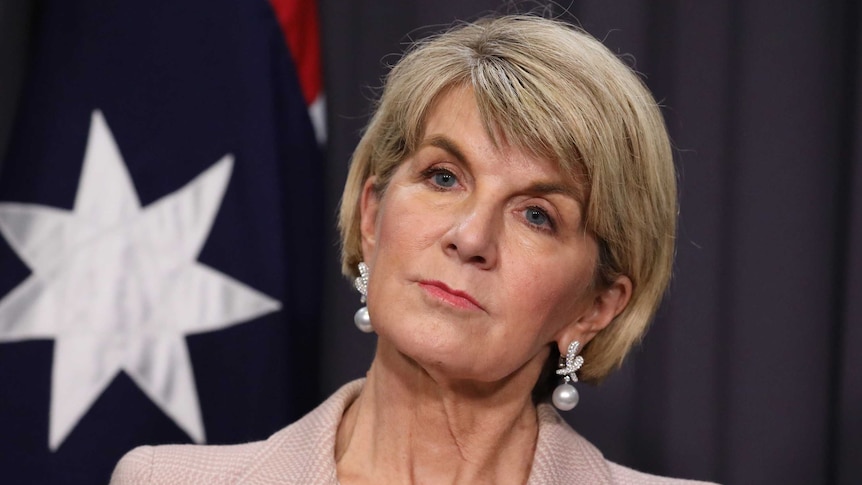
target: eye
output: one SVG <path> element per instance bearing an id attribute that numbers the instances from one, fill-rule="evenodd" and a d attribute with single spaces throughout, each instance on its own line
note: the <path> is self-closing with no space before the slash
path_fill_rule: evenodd
<path id="1" fill-rule="evenodd" d="M 433 175 L 433 179 L 436 184 L 442 187 L 450 188 L 450 187 L 454 186 L 457 181 L 456 177 L 451 173 L 447 171 L 439 171 Z"/>
<path id="2" fill-rule="evenodd" d="M 523 215 L 527 222 L 531 225 L 546 229 L 553 229 L 553 222 L 545 210 L 537 207 L 527 207 L 524 211 Z"/>
<path id="3" fill-rule="evenodd" d="M 453 173 L 448 170 L 439 168 L 436 168 L 426 171 L 426 176 L 435 186 L 448 189 L 453 187 L 458 183 L 458 179 Z"/>

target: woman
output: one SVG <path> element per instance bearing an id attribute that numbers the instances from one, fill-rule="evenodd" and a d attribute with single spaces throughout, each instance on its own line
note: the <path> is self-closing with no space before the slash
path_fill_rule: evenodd
<path id="1" fill-rule="evenodd" d="M 607 461 L 545 402 L 549 397 L 559 409 L 571 409 L 578 401 L 573 381 L 597 382 L 618 366 L 651 319 L 670 275 L 676 216 L 675 178 L 667 135 L 656 103 L 637 77 L 598 41 L 566 25 L 542 18 L 510 16 L 463 25 L 414 47 L 391 71 L 376 111 L 354 155 L 342 201 L 343 271 L 353 276 L 367 306 L 356 313 L 358 327 L 378 334 L 377 351 L 366 379 L 348 384 L 307 416 L 262 442 L 226 447 L 174 446 L 138 448 L 126 455 L 114 472 L 113 483 L 491 483 L 495 484 L 584 483 L 683 483 L 644 474 Z"/>

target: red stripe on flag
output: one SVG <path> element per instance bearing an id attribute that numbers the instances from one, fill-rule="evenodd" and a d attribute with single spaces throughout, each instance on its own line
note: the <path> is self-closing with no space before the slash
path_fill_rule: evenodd
<path id="1" fill-rule="evenodd" d="M 305 101 L 310 106 L 321 93 L 323 89 L 322 80 L 318 21 L 316 0 L 270 0 L 288 46 L 291 52 L 296 65 Z"/>

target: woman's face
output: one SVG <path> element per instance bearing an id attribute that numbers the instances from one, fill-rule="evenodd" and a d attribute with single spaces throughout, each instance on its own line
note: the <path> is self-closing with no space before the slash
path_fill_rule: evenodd
<path id="1" fill-rule="evenodd" d="M 597 261 L 597 242 L 584 228 L 582 216 L 583 189 L 549 160 L 536 158 L 518 148 L 502 145 L 496 148 L 483 127 L 471 90 L 455 89 L 440 98 L 428 115 L 421 147 L 398 167 L 381 198 L 367 181 L 361 202 L 363 255 L 371 270 L 367 304 L 376 333 L 427 370 L 453 378 L 492 382 L 508 377 L 532 361 L 546 360 L 548 343 L 555 342 L 563 350 L 573 338 L 585 343 L 620 310 L 618 303 L 604 301 L 604 292 L 591 288 Z"/>

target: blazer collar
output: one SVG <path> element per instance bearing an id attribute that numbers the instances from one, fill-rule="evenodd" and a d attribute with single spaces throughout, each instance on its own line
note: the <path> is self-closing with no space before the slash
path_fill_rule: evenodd
<path id="1" fill-rule="evenodd" d="M 364 384 L 364 379 L 358 379 L 343 386 L 319 406 L 301 419 L 271 436 L 254 459 L 239 483 L 267 483 L 275 477 L 280 483 L 295 483 L 338 484 L 334 454 L 336 433 L 344 412 L 360 393 Z M 595 485 L 612 483 L 610 468 L 602 454 L 591 444 L 572 429 L 549 404 L 539 404 L 537 411 L 539 429 L 538 438 L 528 484 L 533 485 L 556 483 Z"/>
<path id="2" fill-rule="evenodd" d="M 588 485 L 613 483 L 611 472 L 607 462 L 599 450 L 569 426 L 551 405 L 543 403 L 537 407 L 539 430 L 536 448 L 527 485 L 535 485 L 552 483 L 581 484 Z"/>

